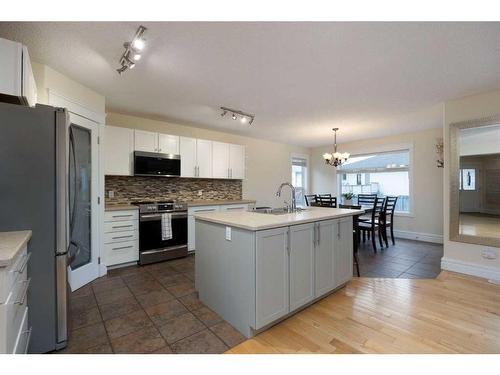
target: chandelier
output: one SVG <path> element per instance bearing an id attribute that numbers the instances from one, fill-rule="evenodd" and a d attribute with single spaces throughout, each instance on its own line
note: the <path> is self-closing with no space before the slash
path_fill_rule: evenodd
<path id="1" fill-rule="evenodd" d="M 337 152 L 337 141 L 336 137 L 337 131 L 340 129 L 336 128 L 333 128 L 334 134 L 334 148 L 333 153 L 327 153 L 323 154 L 323 157 L 326 163 L 327 164 L 335 167 L 339 166 L 343 163 L 349 158 L 350 154 L 348 153 L 341 153 Z"/>

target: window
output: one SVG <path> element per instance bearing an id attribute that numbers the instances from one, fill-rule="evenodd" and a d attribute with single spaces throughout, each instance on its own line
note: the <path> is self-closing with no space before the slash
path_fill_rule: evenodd
<path id="1" fill-rule="evenodd" d="M 476 170 L 474 169 L 460 169 L 460 190 L 471 191 L 475 191 L 476 189 L 475 185 L 476 179 Z"/>
<path id="2" fill-rule="evenodd" d="M 307 185 L 308 175 L 307 177 L 308 169 L 308 160 L 307 156 L 300 156 L 296 155 L 292 157 L 292 177 L 291 175 L 292 184 L 295 188 L 296 192 L 296 201 L 297 205 L 305 206 L 305 197 L 304 197 L 307 192 Z"/>
<path id="3" fill-rule="evenodd" d="M 337 173 L 341 175 L 339 179 L 339 191 L 343 194 L 347 193 L 362 194 L 376 194 L 380 197 L 391 196 L 398 196 L 396 211 L 401 212 L 409 213 L 411 209 L 410 188 L 410 149 L 396 151 L 352 156 L 343 164 L 337 169 Z"/>

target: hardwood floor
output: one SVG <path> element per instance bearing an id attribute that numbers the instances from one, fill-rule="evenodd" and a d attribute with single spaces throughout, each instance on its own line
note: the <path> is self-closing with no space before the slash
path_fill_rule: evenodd
<path id="1" fill-rule="evenodd" d="M 236 354 L 273 353 L 482 353 L 500 353 L 500 286 L 491 284 L 482 279 L 443 271 L 436 279 L 411 279 L 355 278 L 344 288 L 253 338 L 242 343 L 226 352 Z"/>

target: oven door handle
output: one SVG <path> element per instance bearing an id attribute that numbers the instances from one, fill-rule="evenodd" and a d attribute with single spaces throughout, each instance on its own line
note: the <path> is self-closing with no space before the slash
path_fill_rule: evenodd
<path id="1" fill-rule="evenodd" d="M 145 215 L 140 215 L 140 221 L 150 221 L 161 220 L 161 218 L 162 214 L 147 214 Z M 172 219 L 187 218 L 187 213 L 171 213 L 171 215 Z"/>

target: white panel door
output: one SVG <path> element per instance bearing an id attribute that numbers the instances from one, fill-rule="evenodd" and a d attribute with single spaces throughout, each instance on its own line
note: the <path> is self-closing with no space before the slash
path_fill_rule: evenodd
<path id="1" fill-rule="evenodd" d="M 197 170 L 197 177 L 204 178 L 212 178 L 212 141 L 198 139 L 196 148 Z M 181 162 L 182 165 L 182 159 Z"/>
<path id="2" fill-rule="evenodd" d="M 235 179 L 245 179 L 245 146 L 240 145 L 230 144 L 229 147 L 229 168 L 230 178 Z"/>
<path id="3" fill-rule="evenodd" d="M 315 291 L 314 284 L 314 274 L 315 270 L 314 253 L 314 242 L 315 238 L 314 233 L 314 223 L 290 226 L 290 248 L 289 267 L 290 289 L 290 312 L 304 305 L 313 300 Z"/>
<path id="4" fill-rule="evenodd" d="M 135 136 L 134 147 L 135 151 L 152 152 L 158 152 L 158 133 L 151 132 L 135 129 Z"/>
<path id="5" fill-rule="evenodd" d="M 221 142 L 217 142 L 213 141 L 212 144 L 212 156 L 213 154 L 212 163 L 212 174 L 213 178 L 229 178 L 229 144 Z"/>
<path id="6" fill-rule="evenodd" d="M 259 329 L 272 322 L 289 313 L 289 259 L 287 247 L 288 243 L 288 228 L 279 228 L 256 232 L 256 329 Z"/>
<path id="7" fill-rule="evenodd" d="M 166 154 L 173 154 L 178 155 L 179 153 L 179 136 L 158 133 L 158 148 L 159 148 L 158 152 Z"/>
<path id="8" fill-rule="evenodd" d="M 353 226 L 352 217 L 347 217 L 349 218 L 338 219 L 336 231 L 337 237 L 336 239 L 337 243 L 335 247 L 335 258 L 334 258 L 336 286 L 342 285 L 351 279 L 353 274 Z"/>
<path id="9" fill-rule="evenodd" d="M 337 220 L 326 220 L 317 223 L 315 258 L 315 297 L 321 296 L 335 288 L 334 255 L 336 239 Z"/>
<path id="10" fill-rule="evenodd" d="M 99 277 L 99 211 L 97 199 L 99 189 L 98 146 L 97 140 L 98 124 L 87 119 L 70 112 L 69 145 L 69 194 L 70 242 L 68 252 L 68 281 L 73 291 Z"/>
<path id="11" fill-rule="evenodd" d="M 180 137 L 180 148 L 179 152 L 181 157 L 181 177 L 195 177 L 197 168 L 196 161 L 196 139 L 192 138 L 184 137 Z"/>
<path id="12" fill-rule="evenodd" d="M 104 171 L 104 175 L 118 175 L 129 176 L 133 175 L 133 161 L 134 139 L 134 129 L 110 126 L 104 126 L 104 133 L 102 149 L 103 153 Z"/>

